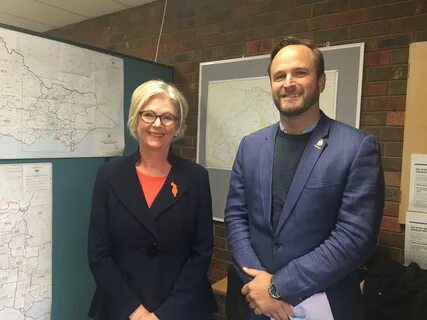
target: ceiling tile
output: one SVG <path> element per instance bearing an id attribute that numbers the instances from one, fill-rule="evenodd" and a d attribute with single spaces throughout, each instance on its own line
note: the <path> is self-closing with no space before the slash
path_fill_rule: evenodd
<path id="1" fill-rule="evenodd" d="M 38 22 L 42 24 L 46 24 L 58 27 L 75 23 L 86 19 L 86 17 L 62 10 L 31 0 L 21 1 L 23 0 L 1 0 L 1 12 L 7 14 L 14 15 L 20 18 Z"/>
<path id="2" fill-rule="evenodd" d="M 157 1 L 158 0 L 113 0 L 114 2 L 119 3 L 120 3 L 129 7 L 134 7 L 146 4 Z"/>
<path id="3" fill-rule="evenodd" d="M 14 16 L 1 13 L 0 14 L 0 22 L 5 24 L 22 28 L 38 32 L 44 32 L 50 30 L 54 28 L 54 26 L 49 25 L 21 18 Z"/>
<path id="4" fill-rule="evenodd" d="M 62 27 L 89 19 L 119 11 L 153 2 L 159 0 L 0 0 L 0 23 L 7 24 L 38 32 L 43 32 Z"/>
<path id="5" fill-rule="evenodd" d="M 81 1 L 59 0 L 35 0 L 35 1 L 55 7 L 60 8 L 84 16 L 88 18 L 93 18 L 104 15 L 119 11 L 124 10 L 128 8 L 127 6 L 116 2 L 112 0 L 85 0 Z"/>

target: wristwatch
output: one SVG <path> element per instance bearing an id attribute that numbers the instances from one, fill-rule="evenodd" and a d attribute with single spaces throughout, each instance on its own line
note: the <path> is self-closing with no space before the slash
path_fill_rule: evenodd
<path id="1" fill-rule="evenodd" d="M 275 299 L 280 299 L 281 297 L 281 296 L 278 290 L 274 284 L 275 283 L 271 282 L 268 288 L 268 292 L 271 297 Z"/>

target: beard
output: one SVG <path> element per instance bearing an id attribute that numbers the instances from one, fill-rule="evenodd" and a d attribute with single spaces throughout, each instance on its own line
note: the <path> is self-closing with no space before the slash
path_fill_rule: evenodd
<path id="1" fill-rule="evenodd" d="M 319 90 L 317 90 L 314 92 L 309 96 L 303 99 L 302 103 L 300 105 L 296 105 L 292 107 L 287 108 L 283 106 L 282 106 L 279 95 L 273 95 L 273 100 L 276 107 L 281 114 L 287 117 L 294 117 L 300 115 L 304 113 L 312 107 L 319 104 L 319 100 L 320 94 Z"/>

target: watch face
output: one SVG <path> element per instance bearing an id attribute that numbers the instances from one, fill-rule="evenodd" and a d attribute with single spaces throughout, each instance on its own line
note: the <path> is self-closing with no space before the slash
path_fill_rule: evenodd
<path id="1" fill-rule="evenodd" d="M 276 299 L 280 299 L 281 297 L 280 293 L 279 292 L 275 286 L 274 283 L 271 283 L 268 288 L 269 294 L 272 298 Z"/>

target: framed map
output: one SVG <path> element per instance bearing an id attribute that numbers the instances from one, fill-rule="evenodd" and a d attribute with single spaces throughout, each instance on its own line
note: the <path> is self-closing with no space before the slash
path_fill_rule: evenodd
<path id="1" fill-rule="evenodd" d="M 118 57 L 42 37 L 0 27 L 0 159 L 46 158 L 95 157 L 116 156 L 122 154 L 124 147 L 123 86 L 123 59 Z"/>
<path id="2" fill-rule="evenodd" d="M 212 194 L 214 220 L 223 221 L 225 203 L 227 195 L 231 168 L 241 139 L 248 134 L 278 121 L 279 115 L 271 97 L 271 92 L 267 69 L 270 58 L 269 54 L 251 57 L 200 63 L 199 88 L 198 130 L 197 161 L 209 170 Z M 320 107 L 328 116 L 355 127 L 359 127 L 363 63 L 364 43 L 346 45 L 321 48 L 325 59 L 326 87 L 320 98 Z"/>

